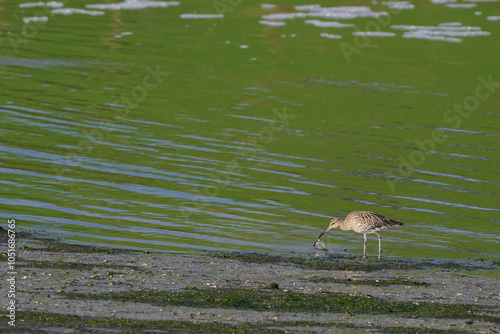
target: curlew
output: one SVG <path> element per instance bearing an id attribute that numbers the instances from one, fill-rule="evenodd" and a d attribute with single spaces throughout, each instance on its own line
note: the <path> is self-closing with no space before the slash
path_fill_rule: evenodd
<path id="1" fill-rule="evenodd" d="M 321 237 L 332 228 L 339 228 L 345 231 L 352 231 L 364 234 L 364 249 L 363 258 L 366 258 L 366 248 L 367 240 L 366 235 L 370 233 L 374 233 L 378 236 L 379 244 L 379 250 L 378 257 L 380 260 L 381 254 L 381 236 L 378 232 L 387 228 L 404 226 L 403 224 L 390 218 L 368 211 L 358 210 L 359 211 L 354 211 L 347 215 L 345 219 L 333 218 L 330 222 L 329 226 L 319 235 L 314 245 L 321 241 Z"/>

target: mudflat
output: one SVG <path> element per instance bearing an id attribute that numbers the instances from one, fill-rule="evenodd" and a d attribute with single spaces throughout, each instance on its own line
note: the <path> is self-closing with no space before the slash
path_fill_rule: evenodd
<path id="1" fill-rule="evenodd" d="M 341 257 L 329 253 L 283 254 L 233 252 L 221 253 L 173 253 L 119 249 L 70 244 L 56 240 L 26 235 L 18 240 L 16 295 L 16 326 L 10 326 L 6 317 L 0 324 L 1 333 L 103 332 L 217 333 L 354 333 L 361 332 L 414 333 L 500 333 L 500 308 L 499 261 L 479 260 L 377 258 Z M 2 284 L 2 305 L 8 304 L 6 287 Z M 3 269 L 7 267 L 7 257 L 4 252 L 1 257 Z"/>

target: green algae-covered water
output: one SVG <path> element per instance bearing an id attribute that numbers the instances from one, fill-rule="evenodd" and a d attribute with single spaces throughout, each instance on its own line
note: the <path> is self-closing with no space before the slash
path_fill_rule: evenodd
<path id="1" fill-rule="evenodd" d="M 384 256 L 499 259 L 500 241 L 499 209 L 500 1 L 412 1 L 388 2 L 366 1 L 305 3 L 297 1 L 261 2 L 249 0 L 175 1 L 108 0 L 32 2 L 1 0 L 0 4 L 0 211 L 4 220 L 15 219 L 19 229 L 42 231 L 75 242 L 179 251 L 206 250 L 250 250 L 311 252 L 313 242 L 332 217 L 360 209 L 371 210 L 405 223 L 405 228 L 382 232 Z M 362 235 L 332 230 L 324 239 L 332 254 L 362 254 Z M 376 237 L 369 237 L 368 254 L 377 255 Z"/>

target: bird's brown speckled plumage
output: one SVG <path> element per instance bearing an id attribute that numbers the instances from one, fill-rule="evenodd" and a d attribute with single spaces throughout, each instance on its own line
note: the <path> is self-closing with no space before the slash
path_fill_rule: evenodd
<path id="1" fill-rule="evenodd" d="M 390 218 L 374 213 L 370 211 L 358 210 L 359 211 L 354 211 L 347 215 L 345 219 L 342 222 L 339 227 L 342 230 L 347 231 L 351 230 L 355 232 L 364 234 L 377 232 L 381 230 L 393 227 L 403 226 L 403 224 Z"/>

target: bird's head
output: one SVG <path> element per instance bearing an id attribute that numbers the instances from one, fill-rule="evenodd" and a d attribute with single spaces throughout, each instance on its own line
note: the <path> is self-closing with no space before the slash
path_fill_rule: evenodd
<path id="1" fill-rule="evenodd" d="M 335 218 L 331 219 L 329 227 L 325 230 L 325 233 L 329 230 L 333 228 L 338 228 L 340 227 L 340 223 L 343 222 L 338 218 Z"/>
<path id="2" fill-rule="evenodd" d="M 329 226 L 319 235 L 314 245 L 315 246 L 320 241 L 322 236 L 331 229 L 334 228 L 339 228 L 342 221 L 338 218 L 334 218 L 332 219 L 331 220 Z"/>

